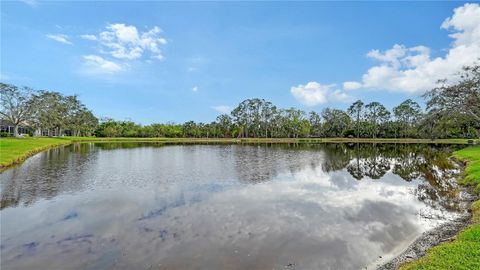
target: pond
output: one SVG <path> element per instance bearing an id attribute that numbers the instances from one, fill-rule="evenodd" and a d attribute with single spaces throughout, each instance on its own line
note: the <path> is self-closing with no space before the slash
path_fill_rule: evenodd
<path id="1" fill-rule="evenodd" d="M 0 181 L 1 203 L 1 269 L 351 269 L 374 268 L 380 263 L 399 254 L 422 233 L 463 214 L 465 210 L 458 198 L 458 189 L 455 179 L 461 170 L 448 159 L 453 146 L 403 145 L 384 144 L 374 145 L 315 144 L 308 145 L 166 145 L 155 143 L 85 143 L 52 149 L 34 156 L 21 165 L 2 172 Z"/>

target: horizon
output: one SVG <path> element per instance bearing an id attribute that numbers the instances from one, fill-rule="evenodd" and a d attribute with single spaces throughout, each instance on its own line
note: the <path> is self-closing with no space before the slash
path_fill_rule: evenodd
<path id="1" fill-rule="evenodd" d="M 245 99 L 258 97 L 272 102 L 282 108 L 294 107 L 307 111 L 319 111 L 327 107 L 345 109 L 358 98 L 366 102 L 379 101 L 389 109 L 410 98 L 424 105 L 421 94 L 433 87 L 436 80 L 446 78 L 453 80 L 460 67 L 471 64 L 480 58 L 480 39 L 478 35 L 480 7 L 478 3 L 457 2 L 423 3 L 334 3 L 330 2 L 308 3 L 157 3 L 98 2 L 80 3 L 25 1 L 21 2 L 2 2 L 1 81 L 38 89 L 56 91 L 66 95 L 76 94 L 95 115 L 120 120 L 131 120 L 144 125 L 168 122 L 182 123 L 191 120 L 198 122 L 210 122 Z M 84 21 L 81 14 L 90 14 L 90 20 Z M 137 10 L 141 16 L 129 14 L 131 10 Z"/>

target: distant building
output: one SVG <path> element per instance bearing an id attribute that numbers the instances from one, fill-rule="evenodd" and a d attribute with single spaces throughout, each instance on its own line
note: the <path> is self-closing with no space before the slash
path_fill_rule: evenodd
<path id="1" fill-rule="evenodd" d="M 29 134 L 35 136 L 48 136 L 50 137 L 66 135 L 71 135 L 71 131 L 69 130 L 63 130 L 62 134 L 59 134 L 59 130 L 57 129 L 41 129 L 39 128 L 35 129 L 32 127 L 27 123 L 23 123 L 19 125 L 18 130 L 18 134 Z M 10 121 L 2 119 L 0 119 L 0 133 L 7 133 L 11 136 L 13 136 L 14 132 L 14 126 Z"/>
<path id="2" fill-rule="evenodd" d="M 2 119 L 0 119 L 0 133 L 9 133 L 11 137 L 14 133 L 14 126 L 10 121 Z M 28 127 L 28 126 L 24 124 L 25 125 L 20 124 L 18 128 L 18 134 L 29 134 L 29 131 L 32 129 Z"/>

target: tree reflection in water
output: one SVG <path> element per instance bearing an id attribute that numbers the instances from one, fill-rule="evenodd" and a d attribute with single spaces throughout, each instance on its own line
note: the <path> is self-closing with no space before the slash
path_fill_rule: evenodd
<path id="1" fill-rule="evenodd" d="M 241 183 L 252 184 L 270 181 L 285 171 L 295 173 L 308 168 L 315 170 L 320 168 L 326 173 L 345 170 L 356 180 L 372 179 L 377 181 L 389 172 L 399 176 L 406 181 L 424 180 L 415 191 L 418 199 L 436 208 L 440 206 L 450 210 L 457 210 L 455 180 L 460 170 L 449 159 L 453 146 L 444 146 L 408 144 L 263 144 L 261 145 L 212 145 L 212 149 L 202 149 L 200 154 L 196 153 L 200 146 L 190 145 L 177 145 L 192 162 L 196 162 L 200 159 L 205 163 L 198 166 L 213 166 L 207 162 L 219 163 L 218 168 L 207 168 L 211 171 L 200 174 L 192 172 L 196 176 L 204 175 L 216 179 L 234 177 Z M 80 191 L 92 185 L 90 172 L 100 169 L 95 164 L 102 152 L 131 149 L 137 151 L 144 149 L 173 149 L 162 143 L 131 143 L 87 143 L 58 148 L 46 151 L 26 161 L 24 165 L 13 168 L 2 173 L 1 190 L 1 208 L 19 205 L 29 205 L 40 199 L 50 199 L 63 193 Z M 172 156 L 162 153 L 160 157 L 154 155 L 148 157 L 139 151 L 138 158 L 142 159 L 139 170 L 150 170 L 145 164 L 154 164 L 164 163 L 166 159 L 173 163 Z M 182 167 L 172 163 L 183 170 L 198 170 L 198 168 L 184 167 L 190 164 L 183 164 Z M 212 174 L 211 170 L 222 170 L 226 171 Z M 134 155 L 129 153 L 126 158 L 132 160 Z M 174 177 L 180 177 L 182 172 L 175 172 Z M 170 177 L 156 173 L 155 177 Z M 115 163 L 105 163 L 115 167 Z M 195 155 L 204 155 L 196 158 Z M 178 168 L 169 167 L 173 170 Z"/>
<path id="2" fill-rule="evenodd" d="M 161 264 L 166 269 L 279 269 L 294 263 L 299 269 L 359 269 L 374 263 L 380 255 L 387 258 L 429 229 L 459 215 L 455 179 L 460 170 L 449 159 L 451 146 L 377 144 L 225 145 L 167 145 L 151 143 L 101 143 L 75 145 L 44 152 L 28 160 L 22 165 L 2 173 L 0 182 L 2 226 L 2 262 L 16 269 L 63 269 L 65 260 L 71 262 L 72 269 L 94 268 L 137 269 Z"/>

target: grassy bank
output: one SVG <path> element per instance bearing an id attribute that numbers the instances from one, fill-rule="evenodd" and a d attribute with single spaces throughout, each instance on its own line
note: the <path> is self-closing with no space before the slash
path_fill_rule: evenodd
<path id="1" fill-rule="evenodd" d="M 71 143 L 71 140 L 67 139 L 57 138 L 25 138 L 21 139 L 11 138 L 0 138 L 0 169 L 16 164 L 23 162 L 27 158 L 37 153 L 47 149 L 61 145 L 67 145 Z"/>
<path id="2" fill-rule="evenodd" d="M 429 250 L 425 256 L 416 261 L 407 263 L 400 268 L 402 270 L 424 270 L 455 269 L 480 269 L 480 200 L 472 203 L 472 224 L 466 229 L 459 233 L 454 241 L 442 244 Z M 480 192 L 480 146 L 468 148 L 455 152 L 454 156 L 459 159 L 467 162 L 464 178 L 461 182 L 463 184 L 475 186 L 477 192 Z"/>
<path id="3" fill-rule="evenodd" d="M 152 142 L 175 143 L 425 143 L 429 144 L 433 143 L 438 144 L 468 144 L 468 139 L 441 139 L 432 141 L 428 139 L 367 139 L 345 138 L 244 138 L 240 139 L 234 138 L 229 138 L 225 139 L 221 138 L 108 138 L 86 137 L 63 137 L 59 138 L 25 138 L 21 139 L 11 138 L 0 138 L 0 170 L 8 167 L 12 165 L 20 163 L 29 157 L 43 150 L 60 145 L 66 145 L 75 142 Z"/>

